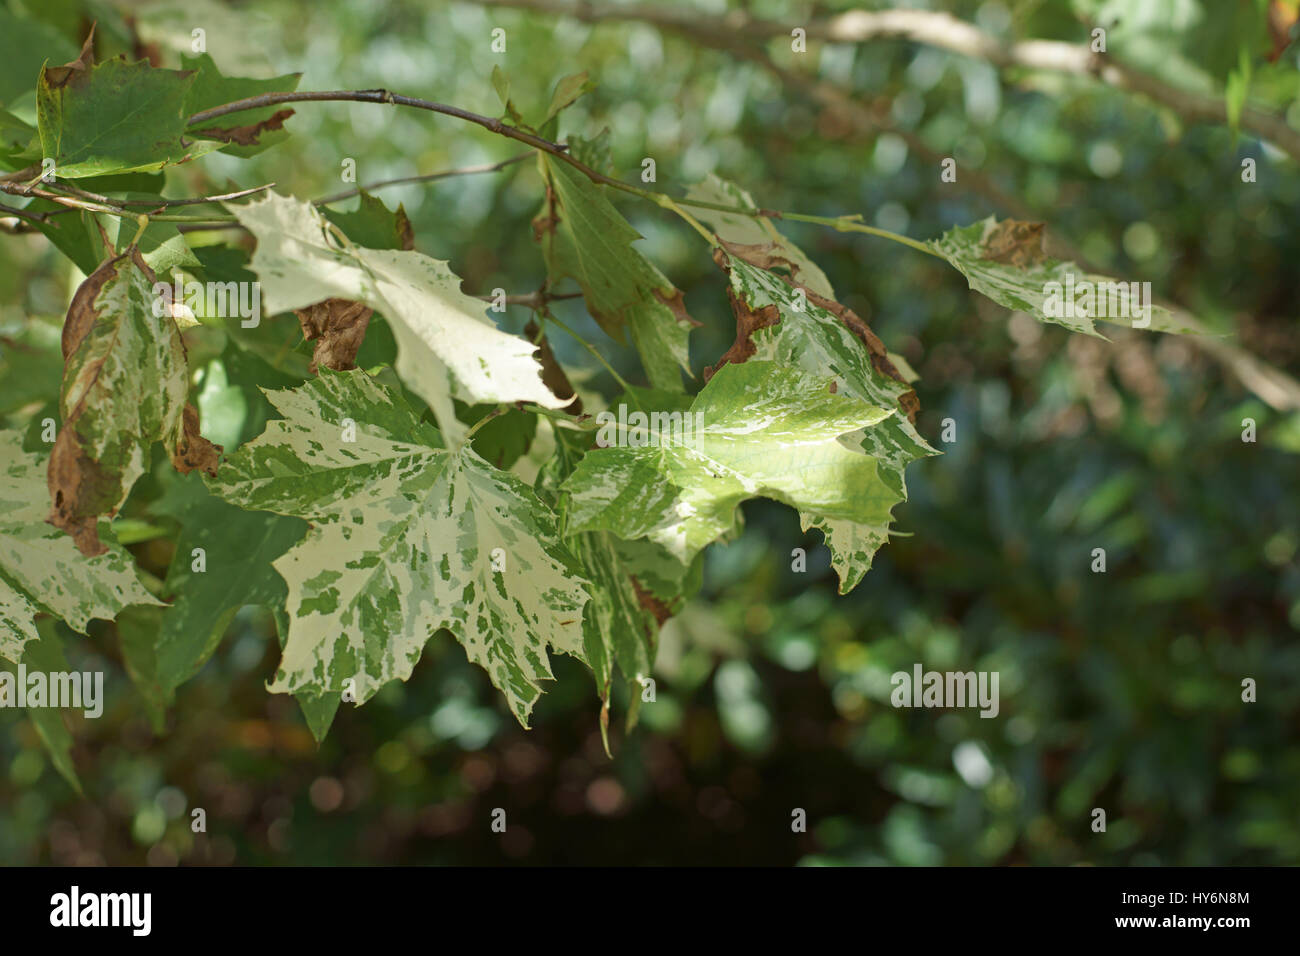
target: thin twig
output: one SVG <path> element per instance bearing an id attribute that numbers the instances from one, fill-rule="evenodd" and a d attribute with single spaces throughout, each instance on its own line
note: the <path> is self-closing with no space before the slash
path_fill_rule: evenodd
<path id="1" fill-rule="evenodd" d="M 495 172 L 532 157 L 535 153 L 525 152 L 496 163 L 462 167 L 431 173 L 378 181 L 363 185 L 313 201 L 314 205 L 326 205 L 356 196 L 363 192 L 373 192 L 379 189 L 397 185 L 427 182 L 458 176 Z"/>

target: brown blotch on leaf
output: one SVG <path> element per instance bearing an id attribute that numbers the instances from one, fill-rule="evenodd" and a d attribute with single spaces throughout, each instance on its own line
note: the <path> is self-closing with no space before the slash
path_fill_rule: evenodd
<path id="1" fill-rule="evenodd" d="M 195 131 L 194 135 L 203 138 L 212 139 L 236 145 L 247 146 L 257 145 L 262 133 L 281 129 L 285 120 L 294 115 L 294 109 L 283 109 L 275 112 L 272 116 L 253 124 L 235 127 L 211 127 Z"/>
<path id="2" fill-rule="evenodd" d="M 178 444 L 171 454 L 173 465 L 179 473 L 186 474 L 194 470 L 201 470 L 210 476 L 215 476 L 223 448 L 200 435 L 200 423 L 198 410 L 191 404 L 187 403 L 183 409 L 182 420 L 182 429 Z"/>
<path id="3" fill-rule="evenodd" d="M 683 291 L 669 285 L 672 290 L 671 295 L 666 295 L 659 289 L 651 290 L 656 300 L 669 309 L 678 323 L 683 323 L 692 328 L 701 327 L 701 323 L 691 317 L 685 308 Z"/>
<path id="4" fill-rule="evenodd" d="M 79 550 L 88 557 L 104 553 L 107 549 L 98 538 L 97 527 L 100 514 L 109 513 L 115 502 L 113 477 L 82 450 L 74 424 L 84 408 L 84 399 L 70 413 L 57 435 L 47 467 L 47 484 L 53 508 L 47 522 L 72 536 Z M 89 333 L 96 319 L 95 303 L 104 285 L 116 276 L 119 264 L 131 253 L 138 255 L 133 246 L 129 252 L 105 261 L 78 288 L 68 309 L 61 335 L 61 350 L 65 364 Z"/>
<path id="5" fill-rule="evenodd" d="M 53 508 L 47 522 L 69 534 L 84 555 L 93 556 L 104 553 L 108 548 L 98 539 L 97 526 L 101 516 L 115 514 L 120 488 L 120 476 L 86 453 L 77 430 L 77 425 L 92 389 L 86 388 L 83 397 L 68 413 L 57 435 L 47 467 L 47 483 Z M 123 253 L 102 263 L 78 288 L 68 309 L 61 335 L 61 350 L 66 364 L 90 333 L 98 317 L 96 302 L 105 284 L 117 275 L 120 264 L 127 259 L 152 284 L 156 282 L 155 274 L 142 257 L 137 247 L 133 244 Z M 198 411 L 187 404 L 182 411 L 181 427 L 176 446 L 169 450 L 174 465 L 182 474 L 198 468 L 214 475 L 222 449 L 200 436 Z M 98 376 L 102 367 L 102 359 L 96 366 L 86 366 L 91 380 Z"/>
<path id="6" fill-rule="evenodd" d="M 668 605 L 642 586 L 635 576 L 629 576 L 641 608 L 653 615 L 657 623 L 661 626 L 674 614 Z"/>
<path id="7" fill-rule="evenodd" d="M 47 485 L 52 499 L 52 510 L 47 522 L 70 535 L 81 552 L 89 558 L 104 553 L 108 550 L 98 537 L 97 528 L 100 515 L 112 507 L 115 482 L 109 474 L 83 452 L 74 430 L 66 426 L 58 432 L 47 467 Z"/>
<path id="8" fill-rule="evenodd" d="M 732 255 L 748 263 L 765 270 L 780 269 L 789 273 L 798 279 L 798 266 L 787 257 L 779 254 L 779 247 L 776 243 L 750 244 L 733 243 L 722 240 L 722 246 Z"/>
<path id="9" fill-rule="evenodd" d="M 863 319 L 846 306 L 819 294 L 791 279 L 771 273 L 792 288 L 802 289 L 808 301 L 830 312 L 862 342 L 876 371 L 905 385 L 909 384 L 889 359 L 884 345 Z M 716 365 L 704 371 L 706 383 L 723 364 L 744 362 L 757 352 L 752 340 L 753 334 L 760 329 L 780 323 L 780 311 L 774 304 L 754 310 L 728 285 L 728 294 L 737 323 L 736 339 Z M 764 247 L 726 244 L 727 248 L 715 248 L 713 258 L 725 274 L 730 274 L 729 253 L 760 268 L 769 268 L 758 261 L 751 261 L 747 254 Z M 920 406 L 915 391 L 910 388 L 898 398 L 900 406 L 913 424 Z"/>
<path id="10" fill-rule="evenodd" d="M 316 341 L 309 370 L 315 374 L 321 365 L 339 372 L 354 369 L 356 356 L 363 341 L 373 310 L 361 303 L 339 298 L 331 298 L 296 311 L 306 341 Z"/>
<path id="11" fill-rule="evenodd" d="M 537 323 L 530 319 L 524 329 L 524 336 L 538 347 L 537 358 L 541 365 L 541 377 L 544 384 L 558 397 L 562 399 L 572 396 L 572 400 L 562 409 L 575 416 L 583 414 L 583 406 L 563 369 L 558 362 L 545 336 L 541 334 Z"/>
<path id="12" fill-rule="evenodd" d="M 415 242 L 413 228 L 403 206 L 399 206 L 395 215 L 397 235 L 401 249 L 405 251 L 413 251 Z"/>
<path id="13" fill-rule="evenodd" d="M 708 382 L 720 367 L 729 363 L 742 364 L 757 352 L 752 340 L 753 334 L 760 329 L 777 325 L 781 319 L 777 305 L 770 305 L 754 310 L 728 284 L 727 293 L 736 321 L 736 339 L 715 365 L 704 369 L 704 381 Z M 714 260 L 724 272 L 729 273 L 727 254 L 722 248 L 714 248 Z"/>
<path id="14" fill-rule="evenodd" d="M 65 86 L 78 75 L 88 70 L 94 63 L 94 42 L 95 26 L 93 23 L 77 59 L 61 66 L 48 66 L 44 68 L 43 77 L 46 83 L 50 88 L 57 89 Z"/>
<path id="15" fill-rule="evenodd" d="M 556 208 L 556 194 L 548 178 L 545 187 L 544 215 L 540 213 L 532 221 L 532 226 L 534 241 L 541 242 L 544 236 L 554 233 L 560 221 Z"/>
<path id="16" fill-rule="evenodd" d="M 984 250 L 982 259 L 1011 265 L 1017 268 L 1025 268 L 1042 262 L 1046 257 L 1043 247 L 1045 223 L 1014 220 L 1004 220 L 993 228 L 983 242 Z"/>

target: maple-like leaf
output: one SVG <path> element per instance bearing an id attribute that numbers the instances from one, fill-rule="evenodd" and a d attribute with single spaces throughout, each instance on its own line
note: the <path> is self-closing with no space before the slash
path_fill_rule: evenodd
<path id="1" fill-rule="evenodd" d="M 470 404 L 525 401 L 552 408 L 565 405 L 544 386 L 534 344 L 499 330 L 485 315 L 486 304 L 460 292 L 460 281 L 445 263 L 412 251 L 373 249 L 340 242 L 331 232 L 326 219 L 309 203 L 271 193 L 258 202 L 228 207 L 259 241 L 250 265 L 261 281 L 266 313 L 292 312 L 332 298 L 362 303 L 385 316 L 399 347 L 395 369 L 405 385 L 430 404 L 442 432 L 450 440 L 457 440 L 466 430 L 454 415 L 453 396 Z"/>
<path id="2" fill-rule="evenodd" d="M 590 314 L 607 334 L 621 342 L 627 328 L 651 384 L 658 388 L 682 391 L 680 369 L 689 372 L 688 337 L 695 324 L 685 309 L 682 293 L 631 244 L 642 237 L 603 195 L 602 188 L 568 164 L 539 154 L 547 186 L 547 201 L 542 213 L 534 222 L 534 230 L 541 244 L 552 281 L 571 276 L 581 287 Z"/>
<path id="3" fill-rule="evenodd" d="M 146 60 L 130 63 L 120 57 L 93 64 L 93 29 L 78 59 L 62 66 L 46 66 L 41 70 L 37 91 L 37 120 L 43 157 L 54 161 L 57 178 L 81 178 L 119 172 L 155 170 L 195 158 L 221 147 L 221 142 L 205 141 L 192 142 L 185 139 L 185 105 L 194 77 L 194 72 L 155 68 Z"/>
<path id="4" fill-rule="evenodd" d="M 895 413 L 856 397 L 832 392 L 830 374 L 815 378 L 800 370 L 765 361 L 751 361 L 721 367 L 689 407 L 692 434 L 674 426 L 649 445 L 637 445 L 644 437 L 629 415 L 626 443 L 595 449 L 586 455 L 562 487 L 570 493 L 569 530 L 607 530 L 626 538 L 648 537 L 685 563 L 706 545 L 735 528 L 738 504 L 752 497 L 768 497 L 798 508 L 804 528 L 832 529 L 832 522 L 846 521 L 857 527 L 878 529 L 875 547 L 884 541 L 892 507 L 901 497 L 881 479 L 876 460 L 846 446 L 839 437 L 877 425 Z M 871 551 L 860 536 L 846 544 L 827 533 L 829 547 L 845 561 L 869 560 Z"/>
<path id="5" fill-rule="evenodd" d="M 711 226 L 718 237 L 730 245 L 745 247 L 750 262 L 766 259 L 766 266 L 786 269 L 795 282 L 827 298 L 835 298 L 832 286 L 822 270 L 797 246 L 775 228 L 770 219 L 695 207 L 690 207 L 693 214 Z M 757 212 L 759 208 L 746 190 L 711 173 L 705 180 L 691 187 L 686 194 L 688 198 L 721 205 L 737 206 Z"/>
<path id="6" fill-rule="evenodd" d="M 1170 333 L 1194 331 L 1174 313 L 1151 302 L 1149 286 L 1088 272 L 1074 263 L 1049 257 L 1043 247 L 1044 224 L 990 217 L 965 227 L 954 227 L 926 245 L 965 275 L 971 289 L 1010 309 L 1022 311 L 1043 322 L 1058 324 L 1076 332 L 1099 336 L 1094 320 Z"/>
<path id="7" fill-rule="evenodd" d="M 449 450 L 436 429 L 420 421 L 404 403 L 361 371 L 335 372 L 323 369 L 320 377 L 296 389 L 266 393 L 284 418 L 270 422 L 262 436 L 238 449 L 210 485 L 217 494 L 242 507 L 307 518 L 313 526 L 306 538 L 273 564 L 288 584 L 289 632 L 272 692 L 355 690 L 358 704 L 390 680 L 408 678 L 429 636 L 442 627 L 450 630 L 506 697 L 513 712 L 525 727 L 542 679 L 551 679 L 548 648 L 584 659 L 581 621 L 588 592 L 574 561 L 559 542 L 553 515 L 520 480 L 491 466 L 468 447 Z"/>
<path id="8" fill-rule="evenodd" d="M 183 113 L 187 118 L 208 109 L 266 93 L 294 91 L 297 87 L 302 74 L 296 73 L 265 79 L 256 79 L 224 76 L 208 53 L 203 53 L 195 57 L 181 56 L 183 68 L 196 74 L 184 101 Z M 242 156 L 252 155 L 284 138 L 283 122 L 295 113 L 292 109 L 273 106 L 244 110 L 219 117 L 189 130 L 189 135 L 203 139 L 217 140 L 226 145 L 226 151 Z"/>
<path id="9" fill-rule="evenodd" d="M 122 254 L 105 262 L 80 285 L 70 305 L 62 335 L 64 366 L 60 403 L 63 421 L 50 457 L 48 481 L 53 505 L 50 521 L 73 536 L 83 553 L 90 555 L 103 551 L 97 537 L 98 516 L 115 514 L 146 467 L 152 443 L 163 440 L 178 470 L 214 470 L 221 450 L 200 436 L 197 410 L 186 404 L 189 384 L 185 350 L 175 321 L 152 292 L 156 277 L 133 244 Z"/>
<path id="10" fill-rule="evenodd" d="M 49 612 L 64 620 L 72 629 L 83 633 L 92 618 L 112 619 L 128 604 L 160 604 L 140 583 L 130 556 L 115 544 L 105 544 L 103 552 L 92 558 L 81 554 L 70 537 L 45 522 L 49 504 L 44 464 L 37 455 L 24 451 L 20 432 L 0 430 L 0 657 L 19 663 L 25 644 L 38 638 L 34 617 L 39 612 Z"/>

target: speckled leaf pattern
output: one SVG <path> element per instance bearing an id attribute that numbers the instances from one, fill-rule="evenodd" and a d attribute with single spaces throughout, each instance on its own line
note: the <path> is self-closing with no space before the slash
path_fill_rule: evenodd
<path id="1" fill-rule="evenodd" d="M 263 434 L 233 455 L 210 486 L 218 495 L 244 508 L 306 518 L 314 525 L 304 540 L 273 563 L 289 585 L 289 633 L 272 692 L 344 691 L 352 678 L 359 704 L 392 679 L 407 679 L 431 634 L 445 627 L 462 643 L 470 660 L 484 668 L 525 727 L 542 679 L 552 679 L 548 648 L 583 659 L 582 615 L 589 593 L 573 559 L 559 543 L 553 515 L 520 480 L 490 465 L 469 449 L 445 450 L 437 431 L 362 371 L 327 371 L 298 389 L 267 392 L 283 419 L 270 422 Z"/>
<path id="2" fill-rule="evenodd" d="M 564 486 L 571 494 L 569 517 L 571 531 L 606 529 L 626 538 L 648 537 L 685 563 L 706 545 L 735 528 L 738 504 L 752 497 L 768 497 L 798 508 L 805 526 L 828 527 L 828 521 L 846 521 L 879 529 L 882 543 L 896 495 L 880 478 L 875 460 L 843 445 L 839 437 L 874 425 L 894 414 L 858 398 L 830 392 L 831 376 L 813 377 L 802 371 L 764 360 L 722 366 L 692 403 L 691 413 L 699 415 L 700 426 L 689 442 L 669 440 L 644 447 L 626 445 L 592 450 L 579 464 Z"/>
<path id="3" fill-rule="evenodd" d="M 681 392 L 681 369 L 689 373 L 688 338 L 694 323 L 685 310 L 681 292 L 631 244 L 642 237 L 611 204 L 596 184 L 571 166 L 542 156 L 541 163 L 548 182 L 548 203 L 534 223 L 553 280 L 571 276 L 581 287 L 589 312 L 607 334 L 621 342 L 627 328 L 652 386 Z"/>
<path id="4" fill-rule="evenodd" d="M 81 554 L 70 537 L 45 522 L 49 507 L 45 464 L 37 455 L 23 451 L 21 434 L 15 431 L 0 431 L 0 546 L 0 656 L 17 664 L 27 642 L 38 639 L 33 616 L 42 611 L 54 614 L 82 633 L 92 618 L 113 619 L 123 607 L 133 604 L 159 604 L 140 583 L 130 556 L 116 545 L 109 545 L 106 552 L 90 559 Z"/>
<path id="5" fill-rule="evenodd" d="M 333 297 L 363 303 L 386 317 L 399 347 L 395 368 L 405 385 L 431 405 L 443 435 L 454 442 L 466 429 L 454 416 L 453 397 L 470 404 L 524 401 L 555 409 L 565 404 L 544 386 L 534 344 L 499 330 L 485 315 L 486 304 L 460 292 L 460 280 L 444 262 L 413 251 L 380 250 L 340 244 L 328 230 L 326 220 L 310 203 L 272 193 L 258 202 L 228 207 L 259 241 L 250 265 L 261 281 L 265 314 L 294 311 Z"/>
<path id="6" fill-rule="evenodd" d="M 968 226 L 951 228 L 940 239 L 929 241 L 928 246 L 966 276 L 971 289 L 1008 308 L 1025 312 L 1042 322 L 1058 324 L 1079 333 L 1099 336 L 1094 318 L 1130 327 L 1135 322 L 1133 316 L 1110 313 L 1115 306 L 1100 307 L 1101 300 L 1108 298 L 1103 292 L 1090 314 L 1079 303 L 1074 314 L 1049 315 L 1049 283 L 1071 284 L 1078 289 L 1084 281 L 1106 290 L 1119 281 L 1111 277 L 1089 273 L 1072 262 L 1054 259 L 1046 255 L 1042 247 L 1042 224 L 1005 220 L 1001 222 L 992 216 Z M 1191 331 L 1171 311 L 1144 301 L 1151 311 L 1147 329 L 1172 333 Z"/>
<path id="7" fill-rule="evenodd" d="M 748 346 L 753 350 L 745 361 L 766 360 L 801 368 L 812 375 L 832 378 L 837 393 L 854 397 L 898 413 L 841 441 L 876 460 L 879 480 L 901 501 L 906 499 L 905 467 L 913 461 L 937 453 L 916 430 L 903 411 L 902 399 L 911 392 L 909 386 L 878 369 L 866 344 L 839 317 L 777 275 L 734 256 L 724 256 L 733 296 L 755 315 L 764 314 L 767 325 L 751 324 L 747 331 Z M 887 540 L 889 521 L 860 523 L 840 518 L 805 519 L 802 527 L 821 530 L 832 553 L 832 563 L 840 580 L 841 594 L 852 590 L 869 571 L 875 551 Z"/>
<path id="8" fill-rule="evenodd" d="M 154 275 L 133 244 L 121 255 L 107 261 L 80 285 L 70 306 L 62 334 L 64 365 L 60 404 L 63 421 L 51 456 L 48 479 L 53 503 L 52 521 L 73 536 L 85 554 L 95 554 L 100 547 L 95 535 L 99 516 L 116 512 L 147 467 L 150 448 L 157 441 L 164 441 L 178 469 L 214 468 L 219 450 L 197 435 L 197 412 L 186 408 L 188 373 L 185 351 L 175 320 L 164 310 L 155 308 Z"/>

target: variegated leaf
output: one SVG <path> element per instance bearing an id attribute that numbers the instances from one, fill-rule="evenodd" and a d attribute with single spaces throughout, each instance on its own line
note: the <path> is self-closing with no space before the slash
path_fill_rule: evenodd
<path id="1" fill-rule="evenodd" d="M 736 525 L 738 504 L 751 497 L 769 497 L 799 509 L 804 526 L 828 528 L 837 520 L 879 529 L 882 544 L 892 508 L 901 497 L 880 478 L 876 460 L 846 446 L 839 437 L 876 425 L 895 414 L 860 398 L 831 392 L 831 375 L 815 378 L 798 369 L 766 361 L 723 365 L 696 398 L 684 419 L 692 429 L 659 427 L 656 441 L 643 445 L 642 423 L 629 413 L 617 445 L 588 452 L 563 487 L 570 492 L 570 531 L 605 529 L 627 538 L 648 537 L 684 562 Z M 845 559 L 861 559 L 862 544 L 857 538 Z"/>
<path id="2" fill-rule="evenodd" d="M 906 500 L 905 468 L 914 460 L 938 453 L 920 436 L 906 414 L 916 408 L 915 395 L 889 362 L 883 346 L 856 315 L 810 287 L 794 286 L 776 273 L 721 250 L 715 257 L 729 275 L 732 303 L 737 317 L 737 340 L 722 359 L 723 363 L 765 360 L 800 367 L 813 376 L 831 377 L 837 392 L 898 412 L 873 426 L 845 437 L 842 442 L 877 460 L 879 479 L 901 500 Z M 888 525 L 829 517 L 805 520 L 804 526 L 823 531 L 844 594 L 857 585 L 870 568 L 873 554 L 887 539 Z M 752 254 L 752 248 L 729 244 L 726 248 L 736 253 Z"/>
<path id="3" fill-rule="evenodd" d="M 64 366 L 60 403 L 63 422 L 50 457 L 48 480 L 53 506 L 50 522 L 71 534 L 84 554 L 93 555 L 104 551 L 96 535 L 100 515 L 114 515 L 147 467 L 149 450 L 155 441 L 164 441 L 178 470 L 214 470 L 221 450 L 198 435 L 198 411 L 186 405 L 189 383 L 185 351 L 176 322 L 152 291 L 156 277 L 133 244 L 123 254 L 104 262 L 78 289 L 69 308 L 62 335 Z"/>
<path id="4" fill-rule="evenodd" d="M 466 429 L 454 416 L 453 396 L 470 404 L 525 401 L 556 409 L 564 404 L 543 385 L 533 343 L 501 331 L 485 316 L 485 304 L 460 292 L 460 280 L 444 262 L 413 251 L 371 249 L 338 242 L 324 217 L 310 203 L 270 193 L 262 201 L 228 207 L 259 241 L 250 265 L 261 281 L 265 312 L 285 313 L 333 298 L 359 302 L 385 315 L 398 345 L 396 369 L 404 384 L 431 405 L 443 434 L 456 441 Z"/>
<path id="5" fill-rule="evenodd" d="M 94 558 L 81 554 L 70 537 L 47 523 L 48 495 L 44 461 L 22 449 L 21 433 L 0 430 L 0 558 L 0 656 L 17 664 L 27 642 L 38 639 L 33 616 L 42 611 L 57 615 L 81 633 L 92 618 L 112 619 L 129 604 L 160 604 L 141 585 L 130 556 L 114 543 Z"/>
<path id="6" fill-rule="evenodd" d="M 298 389 L 267 392 L 283 419 L 272 421 L 260 437 L 240 448 L 210 485 L 217 494 L 242 507 L 307 518 L 314 526 L 303 541 L 273 563 L 289 585 L 289 633 L 272 691 L 320 693 L 353 689 L 362 703 L 390 680 L 408 678 L 428 638 L 441 627 L 453 632 L 471 660 L 484 668 L 525 727 L 542 679 L 551 679 L 548 648 L 583 659 L 582 614 L 589 594 L 575 564 L 558 540 L 553 515 L 520 480 L 491 466 L 467 447 L 446 450 L 436 429 L 420 421 L 404 403 L 361 371 L 323 372 Z"/>
<path id="7" fill-rule="evenodd" d="M 691 207 L 693 214 L 712 227 L 718 237 L 727 243 L 764 251 L 776 263 L 782 264 L 797 283 L 827 298 L 834 298 L 834 292 L 824 272 L 797 246 L 777 230 L 769 218 L 751 217 L 721 211 Z M 758 207 L 749 193 L 734 183 L 711 174 L 705 180 L 691 187 L 687 193 L 688 198 L 721 205 L 736 206 L 757 211 Z"/>
<path id="8" fill-rule="evenodd" d="M 1039 321 L 1062 325 L 1074 332 L 1099 336 L 1093 319 L 1162 332 L 1187 332 L 1193 330 L 1173 313 L 1151 302 L 1149 284 L 1122 281 L 1088 272 L 1074 263 L 1048 257 L 1043 248 L 1043 224 L 1010 220 L 999 221 L 991 216 L 972 225 L 949 229 L 940 239 L 929 241 L 928 246 L 966 276 L 971 289 L 1006 307 L 1028 313 Z"/>

